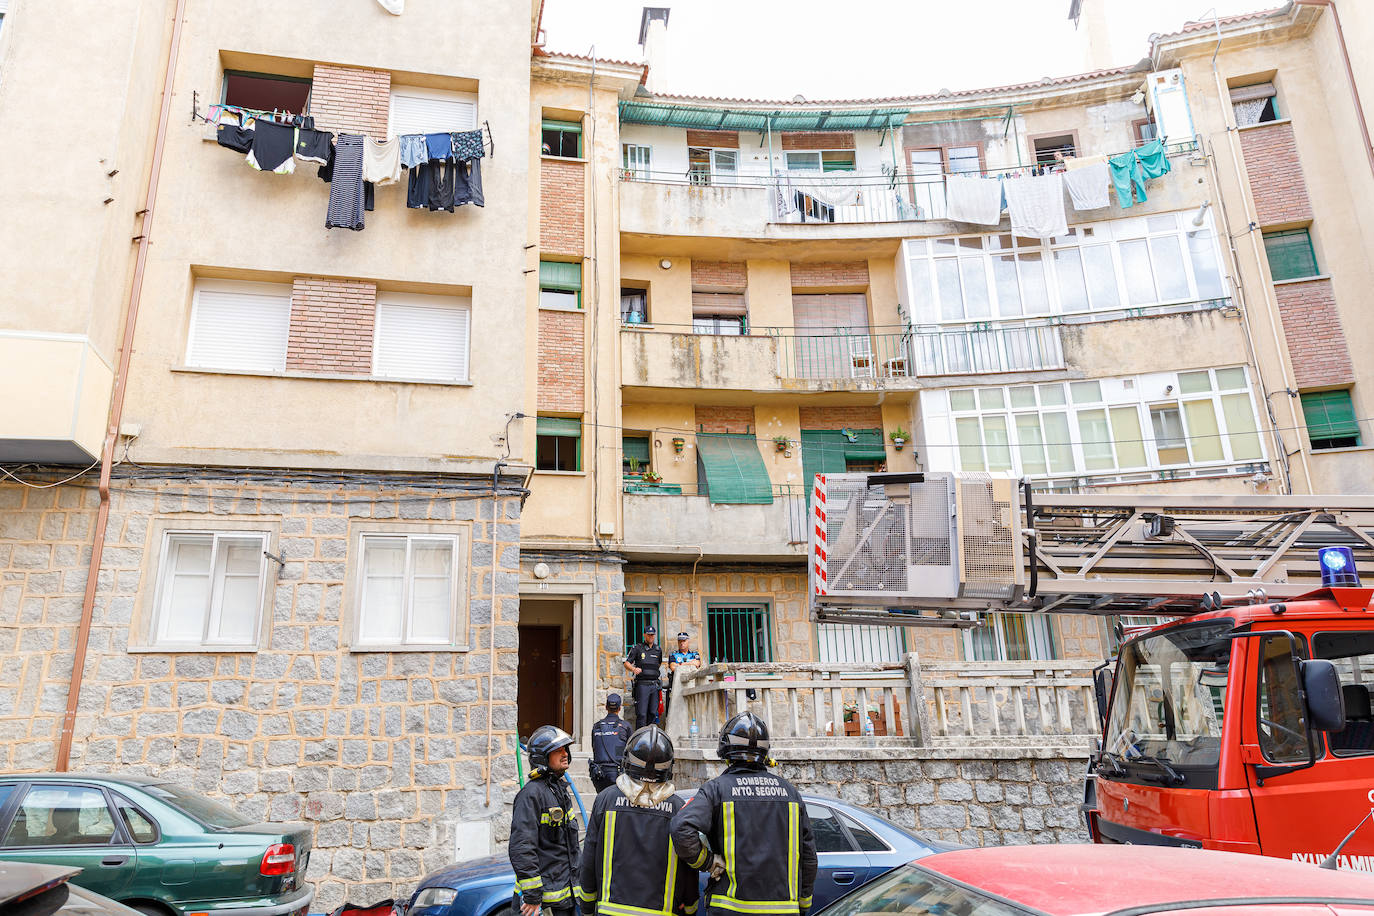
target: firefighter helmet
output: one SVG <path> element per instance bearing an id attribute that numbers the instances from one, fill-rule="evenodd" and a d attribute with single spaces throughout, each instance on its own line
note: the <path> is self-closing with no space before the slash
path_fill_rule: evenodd
<path id="1" fill-rule="evenodd" d="M 571 735 L 555 726 L 545 725 L 536 729 L 530 737 L 527 746 L 529 761 L 532 768 L 546 768 L 549 764 L 549 755 L 554 751 L 560 748 L 570 747 L 574 741 Z M 569 762 L 571 762 L 571 751 L 569 751 Z"/>
<path id="2" fill-rule="evenodd" d="M 768 728 L 762 718 L 751 712 L 744 712 L 736 715 L 729 720 L 722 729 L 717 750 L 717 756 L 724 760 L 764 763 L 768 760 L 770 743 Z"/>
<path id="3" fill-rule="evenodd" d="M 633 732 L 623 752 L 622 771 L 639 781 L 659 783 L 671 780 L 674 757 L 673 745 L 667 734 L 655 725 L 650 725 Z"/>

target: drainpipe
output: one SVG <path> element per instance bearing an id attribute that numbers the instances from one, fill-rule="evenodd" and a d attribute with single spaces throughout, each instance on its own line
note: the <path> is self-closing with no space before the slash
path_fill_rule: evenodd
<path id="1" fill-rule="evenodd" d="M 1332 0 L 1295 0 L 1295 6 L 1308 6 L 1328 9 L 1333 18 L 1343 63 L 1352 99 L 1356 112 L 1364 147 L 1372 174 L 1374 174 L 1374 147 L 1363 108 L 1358 86 L 1354 74 L 1337 6 Z"/>
<path id="2" fill-rule="evenodd" d="M 488 759 L 494 766 L 495 756 L 490 749 L 494 731 L 494 680 L 497 658 L 496 637 L 497 615 L 496 594 L 496 580 L 498 565 L 497 514 L 499 478 L 501 470 L 507 463 L 503 458 L 494 464 L 492 483 L 492 525 L 490 541 L 492 554 L 491 561 L 489 644 L 488 701 L 487 715 L 488 721 L 486 738 L 488 750 Z M 495 772 L 489 772 L 486 789 L 486 807 L 491 807 L 492 786 L 495 780 Z M 511 417 L 506 424 L 507 449 L 509 452 L 509 428 Z M 519 744 L 517 735 L 517 759 L 519 754 Z"/>
<path id="3" fill-rule="evenodd" d="M 80 621 L 75 642 L 72 673 L 69 682 L 66 711 L 63 719 L 57 753 L 56 770 L 64 773 L 68 768 L 81 688 L 109 514 L 111 473 L 127 386 L 127 381 L 155 211 L 160 172 L 171 108 L 173 84 L 178 57 L 186 0 L 177 0 L 166 68 L 163 78 L 158 126 L 143 210 L 142 233 L 137 237 L 138 247 L 131 291 L 124 315 L 124 332 L 117 369 L 114 377 L 108 426 L 102 448 L 99 484 L 99 503 Z"/>

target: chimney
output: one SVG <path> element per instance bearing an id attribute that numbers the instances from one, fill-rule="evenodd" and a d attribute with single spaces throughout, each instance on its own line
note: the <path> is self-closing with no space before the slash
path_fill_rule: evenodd
<path id="1" fill-rule="evenodd" d="M 643 7 L 639 35 L 639 44 L 648 65 L 648 75 L 645 87 L 651 92 L 664 91 L 668 85 L 670 73 L 669 60 L 669 51 L 666 33 L 670 10 L 668 7 Z"/>
<path id="2" fill-rule="evenodd" d="M 1119 63 L 1114 57 L 1104 0 L 1070 0 L 1069 18 L 1074 24 L 1075 30 L 1080 31 L 1083 56 L 1083 70 L 1088 71 L 1111 68 Z"/>

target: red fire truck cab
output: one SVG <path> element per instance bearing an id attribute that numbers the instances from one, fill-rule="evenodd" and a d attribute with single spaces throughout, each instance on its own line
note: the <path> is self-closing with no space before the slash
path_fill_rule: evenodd
<path id="1" fill-rule="evenodd" d="M 1110 682 L 1099 683 L 1099 697 L 1106 697 L 1101 748 L 1093 754 L 1084 813 L 1094 842 L 1163 845 L 1228 850 L 1321 864 L 1354 831 L 1336 861 L 1341 868 L 1374 872 L 1374 723 L 1370 704 L 1374 685 L 1374 589 L 1360 588 L 1349 549 L 1324 547 L 1319 557 L 1327 587 L 1294 599 L 1230 606 L 1227 600 L 1204 599 L 1202 612 L 1143 632 L 1122 644 Z"/>

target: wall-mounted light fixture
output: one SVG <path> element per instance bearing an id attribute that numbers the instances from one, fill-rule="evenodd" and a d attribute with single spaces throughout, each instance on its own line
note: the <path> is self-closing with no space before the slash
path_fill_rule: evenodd
<path id="1" fill-rule="evenodd" d="M 662 269 L 667 270 L 672 267 L 672 262 L 669 258 L 664 258 L 660 260 L 659 265 Z"/>

